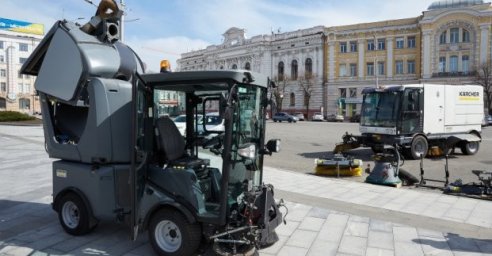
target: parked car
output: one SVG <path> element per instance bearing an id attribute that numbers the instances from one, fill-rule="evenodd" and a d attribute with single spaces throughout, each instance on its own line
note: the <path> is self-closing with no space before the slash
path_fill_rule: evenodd
<path id="1" fill-rule="evenodd" d="M 353 114 L 350 118 L 350 122 L 360 122 L 360 114 L 355 114 L 354 116 Z"/>
<path id="2" fill-rule="evenodd" d="M 344 120 L 344 119 L 343 115 L 335 114 L 331 114 L 327 116 L 327 121 L 332 122 L 343 122 Z"/>
<path id="3" fill-rule="evenodd" d="M 204 119 L 206 131 L 211 132 L 222 132 L 225 130 L 224 121 L 217 111 L 213 113 L 207 113 Z"/>
<path id="4" fill-rule="evenodd" d="M 299 119 L 296 117 L 284 112 L 279 112 L 275 114 L 274 114 L 272 118 L 274 122 L 280 122 L 285 121 L 290 122 L 288 123 L 294 122 L 294 123 L 298 121 Z"/>
<path id="5" fill-rule="evenodd" d="M 315 112 L 312 117 L 312 121 L 324 121 L 324 119 L 323 114 L 319 112 Z"/>
<path id="6" fill-rule="evenodd" d="M 484 118 L 482 122 L 482 126 L 488 126 L 492 125 L 492 116 L 490 115 L 484 115 Z"/>
<path id="7" fill-rule="evenodd" d="M 305 119 L 305 117 L 303 113 L 299 112 L 296 112 L 292 114 L 293 116 L 297 117 L 299 121 L 304 121 Z"/>
<path id="8" fill-rule="evenodd" d="M 180 115 L 174 118 L 174 122 L 179 131 L 182 136 L 186 136 L 186 115 Z M 203 132 L 203 128 L 202 123 L 203 117 L 202 115 L 198 115 L 198 123 L 197 130 L 198 134 L 202 134 Z"/>

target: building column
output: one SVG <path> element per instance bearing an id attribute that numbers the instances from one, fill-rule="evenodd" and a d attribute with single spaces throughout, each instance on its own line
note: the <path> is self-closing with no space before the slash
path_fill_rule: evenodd
<path id="1" fill-rule="evenodd" d="M 431 40 L 432 30 L 425 30 L 424 32 L 423 30 L 422 49 L 422 53 L 423 51 L 422 57 L 422 61 L 421 59 L 423 69 L 422 72 L 422 76 L 424 79 L 428 79 L 432 77 L 431 58 Z"/>
<path id="2" fill-rule="evenodd" d="M 333 82 L 335 79 L 335 61 L 336 63 L 335 56 L 335 41 L 329 41 L 328 44 L 328 80 L 329 82 Z"/>
<path id="3" fill-rule="evenodd" d="M 479 25 L 481 33 L 480 48 L 480 64 L 483 64 L 487 62 L 487 56 L 488 50 L 489 44 L 488 46 L 489 36 L 489 32 L 490 24 L 486 23 L 488 24 L 481 24 Z"/>
<path id="4" fill-rule="evenodd" d="M 387 65 L 386 69 L 387 69 L 386 73 L 386 77 L 388 78 L 392 78 L 393 74 L 393 37 L 388 37 L 390 38 L 386 38 L 387 59 Z"/>
<path id="5" fill-rule="evenodd" d="M 358 40 L 358 76 L 360 80 L 364 79 L 364 63 L 365 45 L 365 40 L 361 39 L 362 40 Z"/>

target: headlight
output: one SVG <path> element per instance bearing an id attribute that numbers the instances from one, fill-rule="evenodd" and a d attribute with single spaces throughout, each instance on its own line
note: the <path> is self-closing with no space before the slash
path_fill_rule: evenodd
<path id="1" fill-rule="evenodd" d="M 238 154 L 243 157 L 245 158 L 254 159 L 256 155 L 256 145 L 253 143 L 242 144 L 238 149 Z"/>

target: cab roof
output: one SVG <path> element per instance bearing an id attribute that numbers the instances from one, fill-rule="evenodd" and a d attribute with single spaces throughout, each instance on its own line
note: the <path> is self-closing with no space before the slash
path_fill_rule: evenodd
<path id="1" fill-rule="evenodd" d="M 269 80 L 266 76 L 258 73 L 254 73 L 246 70 L 229 70 L 227 71 L 222 70 L 218 71 L 197 71 L 175 72 L 154 73 L 142 74 L 141 77 L 145 84 L 150 87 L 168 90 L 172 90 L 189 92 L 194 91 L 205 91 L 224 90 L 228 89 L 231 84 L 239 83 L 246 84 L 251 84 L 266 88 L 268 84 Z"/>

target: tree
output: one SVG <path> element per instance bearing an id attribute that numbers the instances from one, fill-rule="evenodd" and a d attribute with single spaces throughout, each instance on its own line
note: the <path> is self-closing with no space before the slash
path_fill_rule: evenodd
<path id="1" fill-rule="evenodd" d="M 316 75 L 314 73 L 310 72 L 306 72 L 305 74 L 298 77 L 298 83 L 299 87 L 303 93 L 304 95 L 304 105 L 306 108 L 306 118 L 309 118 L 309 112 L 310 100 L 312 96 L 314 89 L 316 79 Z"/>
<path id="2" fill-rule="evenodd" d="M 282 111 L 282 107 L 283 101 L 285 94 L 285 92 L 289 79 L 286 75 L 281 75 L 279 76 L 274 77 L 274 81 L 276 84 L 276 88 L 272 88 L 272 93 L 274 98 L 275 104 L 275 113 Z"/>
<path id="3" fill-rule="evenodd" d="M 475 78 L 474 82 L 482 86 L 483 86 L 484 93 L 485 105 L 487 108 L 487 110 L 490 114 L 492 103 L 492 63 L 489 59 L 489 61 L 479 66 L 475 73 Z"/>

